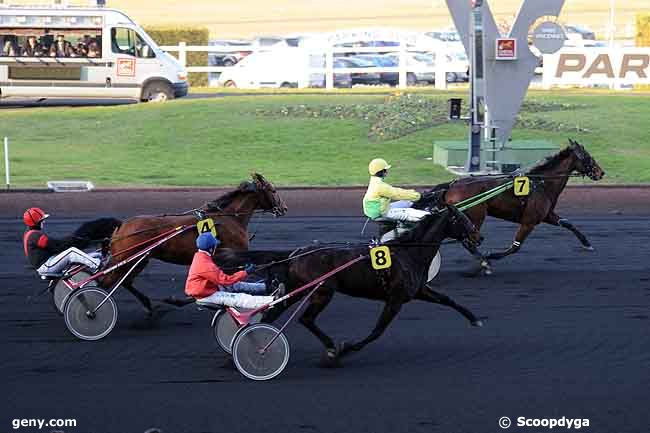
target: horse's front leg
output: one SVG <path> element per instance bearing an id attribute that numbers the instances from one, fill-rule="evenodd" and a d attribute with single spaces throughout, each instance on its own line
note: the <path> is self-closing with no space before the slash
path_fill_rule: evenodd
<path id="1" fill-rule="evenodd" d="M 492 269 L 489 263 L 487 256 L 480 252 L 475 244 L 470 242 L 464 241 L 463 240 L 462 244 L 465 249 L 474 257 L 479 261 L 480 267 L 480 271 L 484 272 L 489 275 L 492 274 Z"/>
<path id="2" fill-rule="evenodd" d="M 571 231 L 581 243 L 583 248 L 589 251 L 594 251 L 593 247 L 588 240 L 585 235 L 580 232 L 567 218 L 563 218 L 551 211 L 546 217 L 543 221 L 551 225 L 562 227 Z"/>
<path id="3" fill-rule="evenodd" d="M 470 322 L 472 326 L 480 327 L 483 326 L 482 321 L 475 316 L 470 310 L 456 302 L 448 296 L 433 290 L 425 286 L 416 295 L 415 299 L 433 303 L 450 307 L 451 308 L 458 312 Z"/>
<path id="4" fill-rule="evenodd" d="M 399 312 L 403 304 L 403 300 L 389 299 L 386 303 L 382 312 L 377 322 L 375 327 L 369 335 L 364 339 L 356 343 L 342 343 L 338 351 L 338 356 L 341 357 L 349 354 L 354 351 L 359 351 L 368 344 L 381 336 Z"/>
<path id="5" fill-rule="evenodd" d="M 515 239 L 510 247 L 506 250 L 501 252 L 491 253 L 486 256 L 486 260 L 499 260 L 514 253 L 518 252 L 522 245 L 525 240 L 532 231 L 536 224 L 528 223 L 522 223 L 519 228 L 515 236 Z"/>

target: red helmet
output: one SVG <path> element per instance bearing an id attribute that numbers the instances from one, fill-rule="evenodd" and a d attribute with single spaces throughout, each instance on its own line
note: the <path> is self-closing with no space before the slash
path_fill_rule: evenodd
<path id="1" fill-rule="evenodd" d="M 39 225 L 43 220 L 49 217 L 49 215 L 45 213 L 42 209 L 34 207 L 35 208 L 30 208 L 26 210 L 23 216 L 23 220 L 25 224 L 29 227 L 35 227 Z"/>

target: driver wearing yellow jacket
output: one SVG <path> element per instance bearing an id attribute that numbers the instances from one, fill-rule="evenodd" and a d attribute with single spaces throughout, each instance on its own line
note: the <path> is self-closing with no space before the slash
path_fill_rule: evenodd
<path id="1" fill-rule="evenodd" d="M 373 159 L 369 165 L 369 172 L 371 176 L 368 188 L 363 199 L 363 209 L 366 216 L 372 219 L 383 218 L 400 221 L 416 222 L 430 213 L 412 208 L 412 202 L 420 199 L 420 193 L 414 190 L 393 187 L 383 180 L 388 174 L 388 170 L 392 167 L 383 159 Z M 392 200 L 398 200 L 392 203 Z"/>

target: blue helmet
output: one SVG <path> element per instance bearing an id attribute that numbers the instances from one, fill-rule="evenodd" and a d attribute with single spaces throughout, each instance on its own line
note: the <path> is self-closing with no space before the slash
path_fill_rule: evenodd
<path id="1" fill-rule="evenodd" d="M 208 232 L 204 232 L 198 236 L 196 241 L 196 245 L 199 250 L 210 251 L 215 248 L 220 244 L 220 241 L 214 237 L 212 233 Z"/>

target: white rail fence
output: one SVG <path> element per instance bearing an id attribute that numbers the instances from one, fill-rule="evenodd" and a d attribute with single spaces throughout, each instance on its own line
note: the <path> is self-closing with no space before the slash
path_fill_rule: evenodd
<path id="1" fill-rule="evenodd" d="M 334 89 L 334 74 L 393 73 L 398 73 L 398 88 L 407 88 L 409 74 L 433 73 L 435 78 L 435 88 L 440 89 L 447 89 L 447 73 L 461 74 L 466 71 L 452 70 L 451 64 L 447 60 L 447 54 L 443 52 L 435 52 L 399 45 L 400 46 L 339 48 L 278 48 L 277 52 L 292 50 L 303 53 L 305 61 L 302 75 L 304 79 L 298 81 L 298 87 L 302 88 L 311 86 L 309 77 L 315 74 L 323 74 L 325 79 L 325 88 Z M 258 52 L 275 52 L 276 49 L 269 47 L 256 48 L 188 45 L 183 41 L 177 45 L 159 47 L 167 52 L 176 53 L 179 61 L 190 73 L 220 73 L 237 67 L 239 63 L 232 66 L 187 66 L 187 52 L 207 52 L 211 54 L 224 54 L 248 51 L 252 54 Z M 398 67 L 365 67 L 344 68 L 334 67 L 334 61 L 338 56 L 352 53 L 360 55 L 371 54 L 385 54 L 389 53 L 398 56 Z M 415 64 L 409 64 L 410 54 L 421 54 L 424 53 L 433 53 L 436 58 L 433 66 L 426 66 Z M 322 66 L 312 66 L 310 59 L 320 57 Z M 277 61 L 282 61 L 280 56 Z"/>

